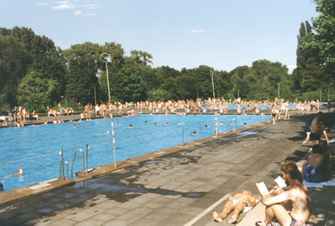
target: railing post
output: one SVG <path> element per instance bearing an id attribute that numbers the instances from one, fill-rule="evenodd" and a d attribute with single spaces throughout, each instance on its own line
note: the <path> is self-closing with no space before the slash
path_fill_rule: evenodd
<path id="1" fill-rule="evenodd" d="M 85 157 L 85 172 L 89 171 L 88 170 L 88 158 L 89 146 L 90 145 L 86 144 Z"/>
<path id="2" fill-rule="evenodd" d="M 65 178 L 70 178 L 69 171 L 69 163 L 70 162 L 66 161 L 64 163 L 64 168 L 66 168 L 66 170 L 63 170 L 67 173 L 66 174 Z"/>
<path id="3" fill-rule="evenodd" d="M 81 156 L 78 158 L 81 158 L 81 167 L 82 167 L 81 171 L 85 171 L 85 154 L 82 148 L 80 148 L 79 151 Z"/>
<path id="4" fill-rule="evenodd" d="M 238 126 L 238 118 L 239 117 L 235 116 L 235 132 L 237 130 Z"/>
<path id="5" fill-rule="evenodd" d="M 235 132 L 237 129 L 237 120 L 236 116 L 232 119 L 233 123 L 233 131 Z"/>
<path id="6" fill-rule="evenodd" d="M 181 133 L 182 145 L 186 144 L 185 143 L 185 129 L 184 122 L 180 122 L 179 121 L 178 126 L 181 126 Z"/>
<path id="7" fill-rule="evenodd" d="M 74 177 L 74 165 L 76 161 L 77 157 L 77 151 L 75 151 L 73 155 L 73 158 L 71 162 L 71 172 L 70 170 L 71 179 L 75 178 Z"/>
<path id="8" fill-rule="evenodd" d="M 215 137 L 218 137 L 219 132 L 219 128 L 218 119 L 216 115 L 214 121 L 215 119 Z"/>
<path id="9" fill-rule="evenodd" d="M 118 167 L 117 166 L 116 159 L 116 139 L 115 132 L 114 123 L 112 120 L 111 124 L 112 128 L 112 146 L 113 162 L 114 168 Z"/>
<path id="10" fill-rule="evenodd" d="M 64 179 L 64 173 L 65 175 L 64 168 L 64 154 L 63 147 L 61 147 L 61 150 L 59 152 L 60 158 L 59 173 L 59 179 Z"/>

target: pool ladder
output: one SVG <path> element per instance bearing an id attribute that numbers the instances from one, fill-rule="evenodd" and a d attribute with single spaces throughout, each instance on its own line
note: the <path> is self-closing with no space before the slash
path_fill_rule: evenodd
<path id="1" fill-rule="evenodd" d="M 59 170 L 59 178 L 62 179 L 70 178 L 73 179 L 75 175 L 74 174 L 74 167 L 77 161 L 80 160 L 81 160 L 81 170 L 82 172 L 86 172 L 88 171 L 88 167 L 89 149 L 90 148 L 88 144 L 86 144 L 85 151 L 84 151 L 81 149 L 79 149 L 79 155 L 77 150 L 73 154 L 72 160 L 70 162 L 66 161 L 65 160 L 64 155 L 64 151 L 62 146 L 61 149 L 59 153 L 60 157 Z"/>

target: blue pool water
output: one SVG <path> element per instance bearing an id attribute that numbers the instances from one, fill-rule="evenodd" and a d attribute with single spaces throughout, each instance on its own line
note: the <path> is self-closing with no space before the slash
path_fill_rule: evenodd
<path id="1" fill-rule="evenodd" d="M 68 161 L 70 166 L 73 165 L 73 171 L 76 172 L 82 169 L 83 155 L 86 145 L 89 144 L 89 151 L 88 166 L 93 167 L 105 164 L 111 164 L 113 161 L 112 146 L 112 132 L 111 125 L 113 120 L 115 126 L 116 142 L 116 160 L 118 161 L 141 155 L 145 153 L 156 151 L 162 148 L 171 147 L 214 135 L 217 124 L 220 132 L 229 131 L 247 125 L 271 119 L 269 116 L 239 116 L 225 115 L 221 116 L 207 115 L 180 116 L 176 115 L 140 115 L 133 117 L 126 117 L 66 123 L 58 125 L 48 125 L 30 126 L 22 128 L 12 128 L 0 129 L 0 180 L 4 185 L 7 191 L 16 188 L 23 187 L 54 178 L 59 176 L 60 157 L 59 152 L 63 147 L 65 160 Z M 24 176 L 17 177 L 12 175 L 21 167 L 24 169 Z M 65 169 L 66 175 L 71 176 L 71 167 L 66 167 L 70 170 Z"/>

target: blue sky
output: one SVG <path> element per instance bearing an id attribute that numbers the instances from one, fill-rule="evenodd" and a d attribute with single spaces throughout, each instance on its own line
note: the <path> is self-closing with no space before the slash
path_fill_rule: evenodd
<path id="1" fill-rule="evenodd" d="M 284 63 L 291 68 L 295 66 L 297 35 L 300 22 L 311 18 L 316 15 L 313 0 L 170 0 L 30 0 L 1 0 L 0 26 L 10 28 L 14 26 L 27 26 L 32 28 L 36 33 L 47 36 L 54 40 L 57 46 L 67 48 L 72 44 L 88 41 L 101 43 L 114 41 L 122 44 L 127 53 L 131 50 L 136 49 L 147 51 L 154 56 L 154 66 L 168 65 L 179 69 L 183 67 L 195 67 L 204 63 L 219 69 L 230 70 L 240 65 L 250 65 L 255 59 L 267 59 Z"/>

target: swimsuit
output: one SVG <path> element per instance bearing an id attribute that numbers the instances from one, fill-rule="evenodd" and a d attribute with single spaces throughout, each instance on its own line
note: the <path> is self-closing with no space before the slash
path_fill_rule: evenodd
<path id="1" fill-rule="evenodd" d="M 290 226 L 305 226 L 305 222 L 300 220 L 296 220 L 291 214 L 289 214 L 291 218 L 291 222 Z"/>
<path id="2" fill-rule="evenodd" d="M 297 221 L 293 218 L 292 218 L 290 226 L 296 226 Z"/>

